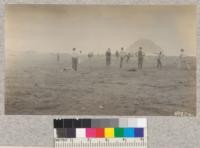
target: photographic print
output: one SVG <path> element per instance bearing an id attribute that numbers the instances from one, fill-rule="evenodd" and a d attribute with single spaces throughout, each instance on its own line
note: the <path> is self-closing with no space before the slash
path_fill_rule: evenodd
<path id="1" fill-rule="evenodd" d="M 6 58 L 5 75 L 5 114 L 10 115 L 106 115 L 129 116 L 196 116 L 196 6 L 192 5 L 83 5 L 20 5 L 12 4 L 6 5 L 5 16 L 5 54 Z"/>

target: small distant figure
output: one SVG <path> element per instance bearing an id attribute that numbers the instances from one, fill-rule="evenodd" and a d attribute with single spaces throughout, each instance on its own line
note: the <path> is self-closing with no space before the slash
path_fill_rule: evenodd
<path id="1" fill-rule="evenodd" d="M 79 53 L 78 64 L 82 63 L 81 62 L 82 51 L 80 49 Z"/>
<path id="2" fill-rule="evenodd" d="M 60 55 L 61 54 L 57 53 L 57 60 L 59 63 L 60 59 Z"/>
<path id="3" fill-rule="evenodd" d="M 128 63 L 130 59 L 131 55 L 129 52 L 126 56 L 126 63 Z"/>
<path id="4" fill-rule="evenodd" d="M 143 62 L 145 54 L 142 50 L 142 47 L 139 47 L 139 50 L 136 54 L 136 55 L 138 58 L 138 69 L 142 69 L 143 65 Z"/>
<path id="5" fill-rule="evenodd" d="M 118 49 L 115 54 L 116 58 L 118 59 L 119 58 L 119 54 Z"/>
<path id="6" fill-rule="evenodd" d="M 73 47 L 72 52 L 72 69 L 75 71 L 77 71 L 78 63 L 78 53 L 75 47 L 74 49 Z"/>
<path id="7" fill-rule="evenodd" d="M 184 49 L 180 49 L 179 63 L 179 68 L 182 69 L 190 69 L 190 67 L 186 60 L 186 55 L 185 57 Z"/>
<path id="8" fill-rule="evenodd" d="M 157 60 L 157 68 L 160 69 L 162 68 L 162 59 L 164 55 L 163 55 L 161 51 L 158 53 Z"/>
<path id="9" fill-rule="evenodd" d="M 120 68 L 124 67 L 123 66 L 124 59 L 126 54 L 123 47 L 122 46 L 120 53 Z"/>
<path id="10" fill-rule="evenodd" d="M 111 63 L 111 51 L 109 47 L 108 50 L 106 52 L 106 64 L 108 67 Z"/>

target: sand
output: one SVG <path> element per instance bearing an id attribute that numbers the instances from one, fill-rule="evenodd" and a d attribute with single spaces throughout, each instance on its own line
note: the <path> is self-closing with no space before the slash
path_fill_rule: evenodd
<path id="1" fill-rule="evenodd" d="M 6 64 L 6 85 L 5 114 L 22 115 L 106 115 L 124 115 L 167 116 L 173 116 L 176 111 L 185 112 L 195 116 L 196 112 L 196 81 L 195 58 L 190 57 L 188 60 L 191 66 L 191 69 L 177 69 L 177 57 L 165 57 L 163 60 L 164 67 L 159 70 L 155 67 L 156 63 L 155 57 L 145 57 L 144 66 L 143 70 L 137 70 L 137 62 L 135 58 L 131 58 L 130 63 L 124 63 L 124 67 L 120 70 L 119 65 L 119 59 L 113 56 L 111 66 L 107 67 L 105 64 L 105 56 L 95 56 L 89 60 L 87 56 L 81 56 L 80 62 L 77 73 L 71 69 L 71 59 L 67 54 L 62 54 L 59 63 L 56 59 L 56 54 L 23 53 L 7 57 Z"/>

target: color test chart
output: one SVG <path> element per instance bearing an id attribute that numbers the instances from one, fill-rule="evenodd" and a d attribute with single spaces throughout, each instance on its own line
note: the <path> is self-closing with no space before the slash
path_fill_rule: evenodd
<path id="1" fill-rule="evenodd" d="M 58 148 L 83 148 L 81 147 L 88 148 L 86 147 L 93 148 L 110 148 L 114 147 L 125 148 L 135 148 L 133 147 L 142 148 L 147 148 L 147 122 L 146 118 L 122 118 L 118 119 L 116 118 L 110 119 L 97 118 L 93 119 L 54 119 L 54 133 L 55 147 Z"/>

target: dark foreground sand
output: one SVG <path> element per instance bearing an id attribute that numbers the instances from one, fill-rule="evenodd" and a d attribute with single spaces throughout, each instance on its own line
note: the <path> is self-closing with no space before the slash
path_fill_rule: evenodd
<path id="1" fill-rule="evenodd" d="M 112 59 L 112 64 L 109 68 L 105 66 L 105 57 L 101 56 L 96 56 L 89 60 L 86 56 L 81 57 L 78 73 L 71 70 L 71 58 L 65 54 L 61 55 L 61 62 L 56 62 L 56 55 L 50 54 L 35 54 L 26 53 L 18 55 L 13 55 L 7 58 L 6 75 L 5 114 L 19 114 L 24 115 L 29 114 L 34 115 L 39 114 L 80 115 L 165 115 L 174 115 L 174 112 L 178 111 L 185 112 L 195 115 L 196 111 L 196 88 L 195 63 L 195 58 L 190 58 L 191 70 L 181 70 L 176 67 L 177 57 L 166 57 L 164 60 L 164 68 L 160 70 L 155 68 L 156 60 L 152 57 L 145 57 L 144 66 L 144 70 L 129 71 L 129 69 L 136 68 L 137 65 L 135 57 L 129 63 L 124 65 L 124 69 L 119 69 L 119 61 L 114 56 Z"/>

